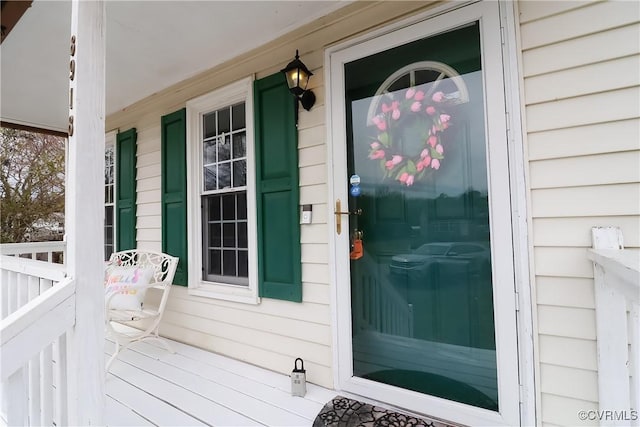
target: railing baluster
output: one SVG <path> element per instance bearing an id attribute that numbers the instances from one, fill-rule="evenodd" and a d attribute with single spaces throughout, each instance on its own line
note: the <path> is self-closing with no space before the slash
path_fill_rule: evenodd
<path id="1" fill-rule="evenodd" d="M 18 298 L 16 310 L 27 304 L 29 300 L 29 275 L 20 273 L 18 279 L 18 290 L 17 288 Z"/>
<path id="2" fill-rule="evenodd" d="M 53 282 L 52 280 L 44 279 L 40 279 L 40 294 L 44 293 L 45 291 L 53 286 Z"/>
<path id="3" fill-rule="evenodd" d="M 41 420 L 41 402 L 40 379 L 41 372 L 40 367 L 40 358 L 37 354 L 29 363 L 28 368 L 28 373 L 29 377 L 28 382 L 29 386 L 28 390 L 29 400 L 29 425 L 39 425 Z"/>
<path id="4" fill-rule="evenodd" d="M 9 313 L 9 297 L 10 299 L 9 290 L 9 271 L 5 270 L 1 270 L 0 273 L 0 319 L 4 319 Z"/>
<path id="5" fill-rule="evenodd" d="M 8 315 L 12 313 L 17 309 L 18 301 L 18 273 L 14 272 L 9 272 L 8 289 Z"/>
<path id="6" fill-rule="evenodd" d="M 34 299 L 38 296 L 40 295 L 40 279 L 37 277 L 32 276 L 28 276 L 28 285 L 27 289 L 28 293 L 28 301 L 30 301 Z"/>
<path id="7" fill-rule="evenodd" d="M 3 382 L 0 388 L 0 424 L 4 422 L 8 419 L 9 396 L 8 391 L 8 384 L 5 382 Z"/>
<path id="8" fill-rule="evenodd" d="M 41 419 L 40 415 L 41 407 L 40 376 L 41 372 L 40 367 L 40 358 L 38 354 L 29 362 L 29 415 L 30 425 L 34 425 L 39 424 Z M 40 287 L 39 278 L 32 276 L 28 276 L 28 301 L 35 299 L 40 293 Z"/>
<path id="9" fill-rule="evenodd" d="M 40 355 L 41 369 L 40 385 L 41 399 L 41 418 L 40 425 L 47 426 L 51 426 L 53 423 L 53 401 L 54 397 L 53 380 L 53 361 L 52 344 L 43 349 Z"/>
<path id="10" fill-rule="evenodd" d="M 57 409 L 57 413 L 56 426 L 64 426 L 68 425 L 67 410 L 68 405 L 67 398 L 68 393 L 67 356 L 67 337 L 64 333 L 57 341 L 57 351 L 55 368 L 56 388 L 54 403 Z"/>
<path id="11" fill-rule="evenodd" d="M 8 403 L 7 424 L 10 426 L 23 426 L 28 424 L 27 399 L 25 399 L 26 390 L 25 385 L 24 368 L 21 368 L 8 378 L 8 389 L 7 393 Z"/>

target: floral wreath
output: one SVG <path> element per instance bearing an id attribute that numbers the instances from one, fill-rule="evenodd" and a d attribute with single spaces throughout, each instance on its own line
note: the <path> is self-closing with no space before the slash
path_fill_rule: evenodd
<path id="1" fill-rule="evenodd" d="M 371 126 L 375 125 L 378 132 L 377 136 L 370 144 L 369 159 L 379 162 L 384 175 L 383 179 L 392 178 L 407 186 L 413 185 L 416 180 L 420 180 L 431 175 L 440 168 L 445 158 L 441 135 L 450 125 L 451 116 L 443 111 L 442 107 L 446 105 L 447 98 L 444 93 L 440 91 L 433 93 L 430 100 L 426 100 L 425 92 L 410 86 L 404 93 L 400 92 L 385 94 L 390 100 L 381 104 L 380 111 L 371 120 Z M 419 148 L 416 155 L 410 155 L 401 149 L 405 144 L 403 132 L 410 129 L 420 139 Z M 395 95 L 401 99 L 394 99 Z"/>

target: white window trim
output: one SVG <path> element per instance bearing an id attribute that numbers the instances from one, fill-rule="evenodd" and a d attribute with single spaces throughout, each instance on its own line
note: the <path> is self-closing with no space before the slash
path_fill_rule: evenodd
<path id="1" fill-rule="evenodd" d="M 117 159 L 117 131 L 113 130 L 105 134 L 105 152 L 108 147 L 113 147 L 113 158 L 114 176 L 113 187 L 114 185 L 113 194 L 113 201 L 111 204 L 113 207 L 113 214 L 112 237 L 113 252 L 117 251 L 116 250 L 116 223 L 117 205 L 116 207 L 117 199 L 116 201 L 117 181 L 116 167 Z M 103 229 L 104 227 L 104 223 L 107 218 L 103 218 Z M 104 205 L 106 208 L 107 204 L 105 199 Z M 103 249 L 104 251 L 104 244 Z"/>
<path id="2" fill-rule="evenodd" d="M 255 173 L 253 85 L 253 76 L 251 76 L 189 101 L 186 105 L 187 123 L 187 217 L 188 246 L 190 253 L 188 292 L 191 295 L 252 304 L 257 304 L 261 301 L 258 295 L 257 260 L 257 233 Z M 246 116 L 247 168 L 247 180 L 246 193 L 247 197 L 248 255 L 249 262 L 248 271 L 249 286 L 244 286 L 206 281 L 202 279 L 202 234 L 201 205 L 203 160 L 201 143 L 202 139 L 202 115 L 237 103 L 245 102 Z"/>

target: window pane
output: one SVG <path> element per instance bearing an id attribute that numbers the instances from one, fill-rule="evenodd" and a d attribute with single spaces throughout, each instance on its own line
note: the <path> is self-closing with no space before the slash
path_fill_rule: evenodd
<path id="1" fill-rule="evenodd" d="M 107 147 L 105 153 L 105 184 L 110 184 L 114 182 L 114 147 Z"/>
<path id="2" fill-rule="evenodd" d="M 232 120 L 233 130 L 236 130 L 245 128 L 245 105 L 244 103 L 238 104 L 232 107 Z"/>
<path id="3" fill-rule="evenodd" d="M 230 132 L 230 110 L 227 108 L 218 111 L 218 135 L 225 133 Z"/>
<path id="4" fill-rule="evenodd" d="M 105 209 L 105 225 L 108 226 L 113 225 L 113 206 L 106 206 Z"/>
<path id="5" fill-rule="evenodd" d="M 244 251 L 240 250 L 242 251 L 238 251 L 238 276 L 241 277 L 248 277 L 248 251 Z"/>
<path id="6" fill-rule="evenodd" d="M 224 223 L 223 226 L 223 246 L 225 247 L 236 248 L 236 227 L 235 223 Z"/>
<path id="7" fill-rule="evenodd" d="M 109 226 L 107 226 L 104 228 L 104 232 L 105 244 L 109 245 L 113 243 L 113 227 Z"/>
<path id="8" fill-rule="evenodd" d="M 112 184 L 108 186 L 107 185 L 108 199 L 108 203 L 114 203 L 114 185 Z"/>
<path id="9" fill-rule="evenodd" d="M 106 186 L 104 191 L 105 191 L 104 195 L 105 203 L 112 203 L 112 202 L 109 198 L 110 194 L 108 186 Z"/>
<path id="10" fill-rule="evenodd" d="M 210 166 L 204 166 L 204 183 L 205 191 L 212 190 L 216 189 L 217 180 L 216 165 Z"/>
<path id="11" fill-rule="evenodd" d="M 225 250 L 223 253 L 223 275 L 236 276 L 236 250 Z"/>
<path id="12" fill-rule="evenodd" d="M 246 186 L 246 162 L 247 161 L 243 160 L 233 162 L 233 186 L 237 187 Z"/>
<path id="13" fill-rule="evenodd" d="M 246 134 L 247 133 L 244 132 L 233 135 L 233 157 L 235 158 L 246 157 Z"/>
<path id="14" fill-rule="evenodd" d="M 245 222 L 242 222 L 238 223 L 238 238 L 237 247 L 240 248 L 247 248 L 248 246 L 247 231 L 247 223 Z"/>
<path id="15" fill-rule="evenodd" d="M 215 163 L 216 161 L 216 143 L 214 139 L 210 141 L 205 141 L 203 147 L 203 162 L 205 165 Z"/>
<path id="16" fill-rule="evenodd" d="M 233 220 L 236 218 L 235 211 L 235 194 L 228 194 L 223 196 L 222 195 L 223 211 L 223 220 Z"/>
<path id="17" fill-rule="evenodd" d="M 209 250 L 209 266 L 208 273 L 211 274 L 217 274 L 217 275 L 221 274 L 221 250 Z"/>
<path id="18" fill-rule="evenodd" d="M 231 146 L 231 139 L 229 135 L 226 135 L 223 140 L 220 137 L 218 145 L 218 160 L 219 162 L 231 159 L 230 158 Z"/>
<path id="19" fill-rule="evenodd" d="M 222 163 L 224 164 L 219 164 L 218 169 L 219 177 L 218 185 L 218 189 L 222 189 L 231 188 L 231 180 L 230 163 Z"/>
<path id="20" fill-rule="evenodd" d="M 111 255 L 113 252 L 113 245 L 105 245 L 104 247 L 105 255 L 105 259 L 103 260 L 107 261 L 109 260 Z"/>
<path id="21" fill-rule="evenodd" d="M 208 246 L 211 247 L 217 247 L 217 248 L 221 247 L 221 223 L 209 223 L 209 237 Z"/>
<path id="22" fill-rule="evenodd" d="M 237 218 L 240 219 L 246 219 L 247 217 L 247 209 L 246 192 L 239 192 L 237 195 Z"/>
<path id="23" fill-rule="evenodd" d="M 204 138 L 208 138 L 216 135 L 216 111 L 208 114 L 204 115 L 203 120 L 204 121 L 203 128 L 203 132 Z"/>
<path id="24" fill-rule="evenodd" d="M 221 219 L 220 210 L 220 196 L 208 196 L 208 215 L 210 221 L 217 221 Z"/>

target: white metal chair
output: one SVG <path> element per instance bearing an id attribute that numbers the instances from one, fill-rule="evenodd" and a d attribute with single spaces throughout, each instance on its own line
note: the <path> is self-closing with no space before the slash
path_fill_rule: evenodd
<path id="1" fill-rule="evenodd" d="M 160 252 L 137 250 L 127 250 L 112 254 L 106 268 L 113 266 L 122 267 L 135 267 L 153 270 L 153 275 L 149 283 L 136 288 L 141 289 L 153 288 L 158 289 L 162 292 L 159 304 L 155 306 L 144 304 L 138 310 L 120 309 L 111 308 L 113 298 L 117 292 L 106 293 L 106 336 L 115 340 L 115 349 L 114 353 L 106 364 L 106 372 L 120 352 L 134 342 L 145 340 L 153 340 L 157 341 L 170 352 L 175 353 L 170 345 L 158 335 L 159 325 L 166 305 L 178 262 L 178 258 Z M 117 324 L 131 326 L 131 328 L 118 328 Z"/>

